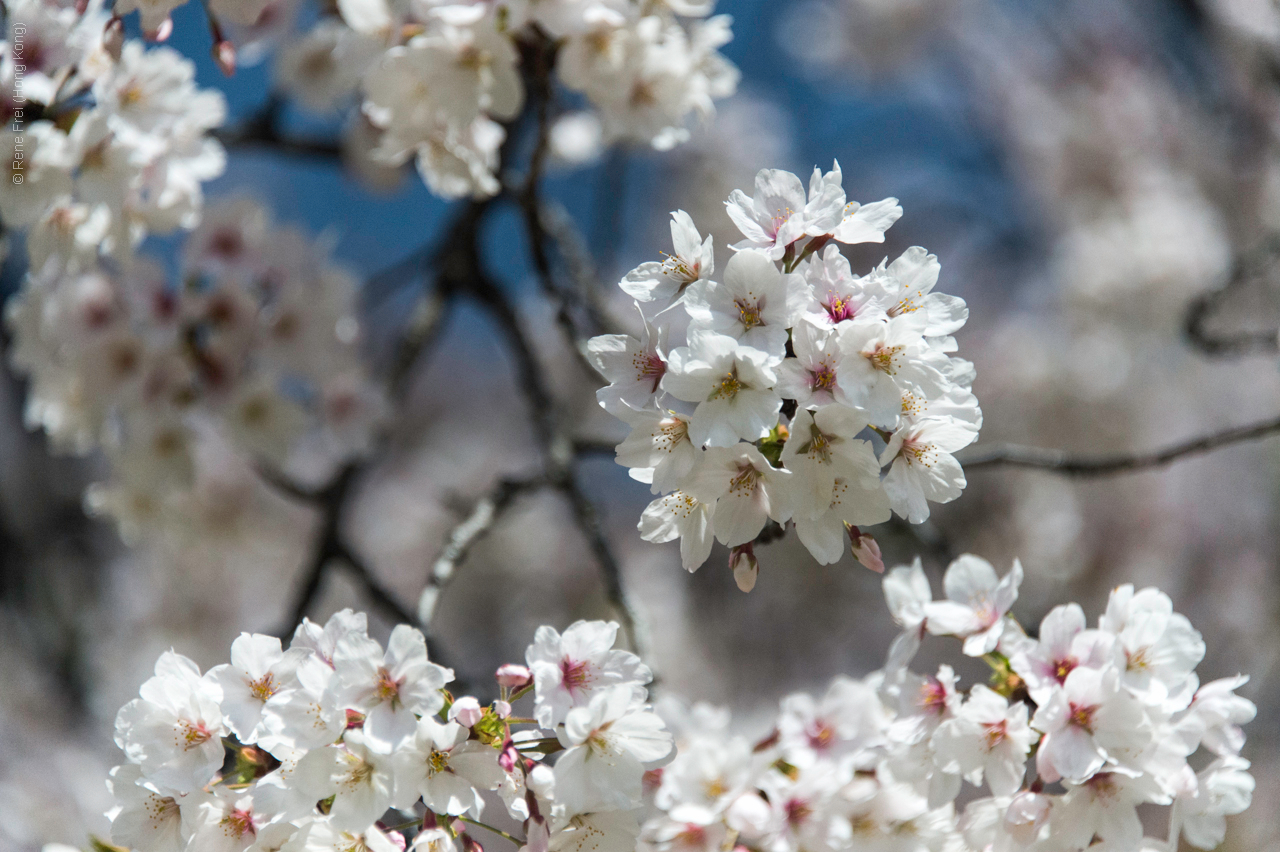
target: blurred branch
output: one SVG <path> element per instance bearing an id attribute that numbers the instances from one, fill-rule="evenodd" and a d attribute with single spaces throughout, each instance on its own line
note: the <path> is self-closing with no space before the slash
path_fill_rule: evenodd
<path id="1" fill-rule="evenodd" d="M 444 546 L 432 565 L 418 610 L 418 616 L 424 623 L 428 623 L 440 592 L 469 554 L 472 548 L 490 532 L 519 496 L 536 490 L 547 485 L 546 479 L 540 476 L 528 479 L 502 479 L 492 491 L 478 500 L 465 519 L 456 525 L 448 535 Z"/>
<path id="2" fill-rule="evenodd" d="M 1190 343 L 1205 355 L 1217 357 L 1243 357 L 1253 355 L 1273 355 L 1280 351 L 1280 329 L 1268 329 L 1260 331 L 1246 331 L 1225 335 L 1212 333 L 1208 327 L 1221 305 L 1248 282 L 1265 274 L 1280 256 L 1280 237 L 1273 237 L 1260 247 L 1237 260 L 1227 283 L 1221 288 L 1203 293 L 1189 304 L 1184 318 L 1184 329 Z"/>
<path id="3" fill-rule="evenodd" d="M 340 162 L 343 148 L 334 140 L 293 137 L 284 134 L 278 129 L 285 102 L 277 95 L 271 95 L 256 113 L 236 127 L 218 130 L 213 134 L 226 148 L 262 148 L 290 156 Z"/>
<path id="4" fill-rule="evenodd" d="M 1012 445 L 998 445 L 960 460 L 965 470 L 1001 465 L 1039 469 L 1068 476 L 1105 476 L 1140 471 L 1163 466 L 1185 457 L 1204 453 L 1235 444 L 1268 437 L 1280 433 L 1280 416 L 1260 423 L 1238 427 L 1194 439 L 1152 452 L 1098 456 L 1079 455 L 1060 450 Z"/>
<path id="5" fill-rule="evenodd" d="M 525 479 L 502 479 L 450 533 L 430 568 L 416 617 L 383 588 L 371 570 L 346 543 L 340 527 L 356 481 L 376 457 L 346 465 L 327 485 L 313 491 L 299 486 L 277 472 L 263 467 L 263 478 L 287 496 L 313 504 L 320 512 L 319 526 L 291 614 L 296 626 L 316 602 L 328 565 L 339 562 L 352 572 L 372 600 L 396 619 L 425 626 L 443 588 L 479 541 L 488 534 L 520 495 L 541 488 L 551 488 L 569 503 L 575 524 L 584 537 L 597 564 L 606 597 L 635 649 L 642 653 L 636 615 L 625 594 L 620 567 L 590 502 L 576 481 L 573 468 L 578 455 L 606 450 L 592 442 L 573 442 L 565 428 L 542 366 L 510 298 L 484 267 L 480 252 L 482 220 L 496 201 L 511 201 L 523 215 L 533 264 L 545 294 L 556 302 L 558 323 L 567 343 L 582 357 L 587 336 L 580 331 L 573 312 L 578 309 L 595 330 L 605 325 L 603 309 L 591 299 L 593 276 L 591 260 L 568 215 L 541 200 L 541 178 L 547 154 L 553 93 L 551 71 L 557 45 L 542 34 L 523 45 L 527 84 L 534 121 L 534 146 L 523 182 L 493 199 L 475 200 L 464 205 L 439 241 L 422 247 L 369 279 L 365 289 L 366 304 L 377 304 L 404 283 L 429 272 L 435 273 L 409 312 L 387 379 L 393 401 L 402 405 L 414 370 L 440 331 L 450 307 L 458 297 L 472 300 L 497 323 L 503 344 L 512 357 L 516 384 L 526 402 L 543 471 Z M 237 139 L 275 143 L 279 105 L 269 102 L 261 114 L 242 129 Z M 552 257 L 553 249 L 570 271 L 572 281 L 566 286 L 557 282 Z M 511 153 L 517 121 L 511 126 L 499 159 L 505 164 Z"/>

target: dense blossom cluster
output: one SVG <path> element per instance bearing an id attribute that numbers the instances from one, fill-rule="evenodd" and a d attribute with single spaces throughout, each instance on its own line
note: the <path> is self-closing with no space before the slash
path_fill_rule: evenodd
<path id="1" fill-rule="evenodd" d="M 729 215 L 744 237 L 718 276 L 711 237 L 703 240 L 691 218 L 681 210 L 673 214 L 674 253 L 663 262 L 644 263 L 626 276 L 620 287 L 635 299 L 643 319 L 642 336 L 604 335 L 588 343 L 593 363 L 611 384 L 597 393 L 601 406 L 632 426 L 632 435 L 617 447 L 617 460 L 661 496 L 645 511 L 639 526 L 647 541 L 680 540 L 683 565 L 693 571 L 708 558 L 713 538 L 734 549 L 735 573 L 745 590 L 753 586 L 758 567 L 749 547 L 768 522 L 793 522 L 803 544 L 823 564 L 839 560 L 847 533 L 859 558 L 882 571 L 877 545 L 857 527 L 888 521 L 892 510 L 915 524 L 929 518 L 929 502 L 946 502 L 960 495 L 966 479 L 952 454 L 977 438 L 982 415 L 972 391 L 973 365 L 948 354 L 957 348 L 953 336 L 968 318 L 963 300 L 933 291 L 941 269 L 937 258 L 918 246 L 858 277 L 836 244 L 879 242 L 903 211 L 894 198 L 866 205 L 847 200 L 838 163 L 827 174 L 815 168 L 808 189 L 788 171 L 764 170 L 757 174 L 754 197 L 736 190 L 726 203 Z"/>
<path id="2" fill-rule="evenodd" d="M 494 3 L 429 2 L 406 4 L 374 0 L 344 0 L 336 5 L 340 16 L 323 18 L 310 32 L 284 50 L 279 68 L 284 88 L 315 110 L 331 110 L 359 91 L 363 120 L 352 125 L 353 138 L 373 146 L 367 157 L 374 164 L 397 165 L 413 159 L 430 190 L 445 197 L 493 195 L 499 191 L 498 154 L 506 135 L 502 122 L 515 120 L 525 100 L 520 65 L 534 42 L 556 45 L 554 54 L 536 61 L 553 62 L 561 84 L 585 97 L 595 111 L 568 115 L 575 134 L 589 136 L 588 149 L 620 140 L 639 141 L 665 150 L 687 139 L 689 115 L 709 116 L 715 100 L 734 92 L 739 73 L 717 50 L 731 39 L 728 16 L 711 16 L 712 0 L 595 0 L 506 0 Z"/>
<path id="3" fill-rule="evenodd" d="M 112 840 L 138 852 L 241 852 L 247 850 L 404 852 L 406 832 L 415 849 L 431 852 L 480 849 L 466 832 L 486 807 L 485 792 L 496 793 L 511 818 L 523 823 L 530 851 L 601 849 L 601 836 L 627 852 L 635 846 L 644 775 L 670 757 L 673 737 L 646 703 L 650 671 L 633 654 L 613 648 L 617 624 L 579 621 L 561 633 L 542 626 L 527 652 L 527 666 L 505 665 L 496 672 L 501 698 L 484 707 L 473 697 L 455 697 L 445 689 L 454 672 L 429 661 L 423 634 L 406 624 L 395 627 L 385 649 L 367 634 L 365 616 L 344 610 L 323 626 L 305 620 L 286 649 L 272 636 L 242 634 L 231 646 L 231 661 L 201 674 L 192 661 L 171 651 L 161 656 L 152 677 L 116 717 L 116 741 L 129 761 L 112 771 Z M 533 718 L 514 717 L 512 704 L 533 690 Z"/>
<path id="4" fill-rule="evenodd" d="M 195 460 L 202 442 L 218 439 L 257 461 L 283 466 L 304 438 L 329 458 L 341 459 L 366 450 L 386 406 L 380 389 L 368 379 L 360 358 L 355 278 L 327 260 L 327 250 L 296 229 L 276 226 L 257 203 L 243 199 L 216 205 L 187 240 L 179 284 L 139 257 L 123 268 L 85 262 L 77 266 L 54 258 L 32 273 L 8 308 L 7 320 L 14 335 L 13 363 L 32 379 L 26 413 L 31 426 L 43 427 L 58 446 L 82 453 L 101 446 L 111 462 L 113 480 L 90 490 L 90 507 L 116 517 L 127 537 L 182 514 L 200 470 Z"/>
<path id="5" fill-rule="evenodd" d="M 656 852 L 713 852 L 730 846 L 772 852 L 861 849 L 926 850 L 1135 850 L 1176 848 L 1179 835 L 1197 848 L 1213 848 L 1223 840 L 1226 816 L 1247 809 L 1255 784 L 1240 753 L 1245 738 L 1238 726 L 1254 718 L 1255 707 L 1233 691 L 1248 680 L 1243 675 L 1200 685 L 1194 670 L 1205 652 L 1201 637 L 1155 588 L 1117 587 L 1093 629 L 1076 603 L 1055 607 L 1041 622 L 1038 638 L 1030 638 L 1008 614 L 1022 576 L 1019 565 L 1000 579 L 988 562 L 965 555 L 951 565 L 945 576 L 946 600 L 935 601 L 920 565 L 895 568 L 884 580 L 886 599 L 902 630 L 884 669 L 861 679 L 837 676 L 823 697 L 798 694 L 784 698 L 771 734 L 756 743 L 729 731 L 727 714 L 704 706 L 670 714 L 680 752 L 663 771 L 655 801 L 662 814 L 645 823 L 644 846 Z M 963 691 L 950 665 L 924 677 L 906 668 L 925 634 L 955 636 L 969 656 L 981 656 L 993 666 L 992 685 L 975 684 Z M 1169 806 L 1169 841 L 1146 838 L 1136 809 L 1142 804 Z M 984 789 L 960 811 L 955 802 L 965 784 Z"/>
<path id="6" fill-rule="evenodd" d="M 7 228 L 27 228 L 31 269 L 41 270 L 51 258 L 76 268 L 93 265 L 101 254 L 123 261 L 146 235 L 193 227 L 198 221 L 202 200 L 202 183 L 222 173 L 225 163 L 224 150 L 207 132 L 221 124 L 227 110 L 221 93 L 196 88 L 193 64 L 171 48 L 146 49 L 140 41 L 123 39 L 123 29 L 100 2 L 59 4 L 45 0 L 20 0 L 5 7 L 6 37 L 0 44 L 0 101 L 5 121 L 0 141 L 12 174 L 0 187 L 0 213 Z"/>

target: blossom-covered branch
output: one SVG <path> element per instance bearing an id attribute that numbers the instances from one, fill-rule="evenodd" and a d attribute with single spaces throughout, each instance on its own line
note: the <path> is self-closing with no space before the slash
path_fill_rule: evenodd
<path id="1" fill-rule="evenodd" d="M 201 674 L 192 661 L 170 650 L 116 720 L 116 740 L 128 761 L 111 772 L 113 842 L 146 852 L 392 850 L 447 852 L 478 847 L 468 828 L 481 826 L 526 849 L 667 852 L 718 852 L 729 845 L 774 852 L 888 847 L 906 852 L 1099 848 L 1173 849 L 1180 839 L 1205 850 L 1223 841 L 1227 817 L 1249 807 L 1254 787 L 1241 726 L 1254 718 L 1255 706 L 1234 692 L 1249 681 L 1241 675 L 1201 684 L 1195 670 L 1206 652 L 1202 637 L 1157 588 L 1117 587 L 1093 629 L 1076 603 L 1054 607 L 1030 636 L 1012 616 L 1023 574 L 1017 561 L 1003 578 L 979 557 L 966 554 L 951 564 L 944 579 L 946 598 L 936 601 L 920 564 L 892 569 L 882 584 L 890 612 L 901 629 L 883 669 L 858 679 L 838 674 L 823 696 L 788 695 L 767 735 L 750 740 L 733 730 L 728 712 L 668 697 L 649 707 L 650 670 L 637 656 L 614 648 L 617 624 L 579 621 L 562 632 L 541 626 L 522 664 L 497 669 L 497 699 L 488 704 L 446 691 L 454 673 L 431 661 L 421 632 L 396 626 L 385 649 L 367 635 L 364 616 L 345 609 L 323 626 L 304 620 L 287 650 L 273 637 L 243 634 L 231 646 L 231 661 Z M 983 658 L 992 668 L 992 680 L 963 687 L 952 665 L 922 676 L 908 667 L 929 635 L 954 638 L 964 655 Z M 1165 807 L 1169 822 L 1166 839 L 1146 837 L 1138 807 Z M 479 821 L 495 797 L 521 828 L 521 837 Z M 980 791 L 962 808 L 956 804 L 966 784 Z M 532 691 L 532 708 L 522 717 L 519 702 Z"/>

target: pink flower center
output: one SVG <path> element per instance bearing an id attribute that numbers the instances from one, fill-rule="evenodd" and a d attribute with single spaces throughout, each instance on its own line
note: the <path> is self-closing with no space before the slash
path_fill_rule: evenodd
<path id="1" fill-rule="evenodd" d="M 1069 706 L 1069 724 L 1081 728 L 1087 732 L 1091 733 L 1097 706 L 1087 705 L 1078 705 L 1072 702 Z"/>
<path id="2" fill-rule="evenodd" d="M 795 826 L 799 825 L 812 815 L 813 811 L 805 802 L 799 799 L 791 799 L 785 803 L 785 812 L 787 821 L 790 825 Z"/>
<path id="3" fill-rule="evenodd" d="M 675 837 L 676 841 L 683 845 L 700 847 L 705 846 L 706 840 L 706 832 L 705 828 L 696 824 L 690 823 L 684 826 Z"/>
<path id="4" fill-rule="evenodd" d="M 1077 660 L 1073 657 L 1068 657 L 1061 660 L 1056 661 L 1053 672 L 1053 676 L 1058 683 L 1064 683 L 1067 677 L 1070 673 L 1078 664 Z"/>
<path id="5" fill-rule="evenodd" d="M 233 811 L 221 820 L 220 824 L 224 826 L 228 834 L 238 839 L 245 835 L 256 836 L 256 832 L 251 811 L 238 809 Z"/>
<path id="6" fill-rule="evenodd" d="M 813 391 L 830 391 L 836 387 L 837 379 L 835 371 L 831 365 L 824 363 L 811 373 L 811 386 Z"/>
<path id="7" fill-rule="evenodd" d="M 849 297 L 839 296 L 833 293 L 829 293 L 827 302 L 823 305 L 833 324 L 856 317 L 856 309 Z"/>
<path id="8" fill-rule="evenodd" d="M 986 749 L 990 751 L 1007 737 L 1007 720 L 1002 720 L 997 723 L 990 723 L 985 725 L 985 737 Z"/>
<path id="9" fill-rule="evenodd" d="M 932 678 L 921 687 L 921 705 L 925 711 L 940 715 L 945 712 L 947 699 L 946 690 L 942 683 Z"/>
<path id="10" fill-rule="evenodd" d="M 822 751 L 828 749 L 834 744 L 836 737 L 836 731 L 823 720 L 816 720 L 808 726 L 807 735 L 810 746 L 816 750 Z"/>
<path id="11" fill-rule="evenodd" d="M 651 392 L 657 392 L 659 384 L 666 371 L 666 365 L 656 353 L 645 355 L 637 355 L 632 362 L 636 370 L 638 381 L 650 381 L 652 385 Z"/>
<path id="12" fill-rule="evenodd" d="M 567 657 L 561 661 L 562 681 L 565 688 L 572 692 L 585 688 L 591 681 L 590 663 L 586 661 L 574 661 Z"/>
<path id="13" fill-rule="evenodd" d="M 183 720 L 179 723 L 180 739 L 184 752 L 200 746 L 212 739 L 213 734 L 202 721 Z"/>

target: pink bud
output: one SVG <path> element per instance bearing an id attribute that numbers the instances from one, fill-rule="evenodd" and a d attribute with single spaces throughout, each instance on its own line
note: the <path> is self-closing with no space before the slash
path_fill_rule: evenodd
<path id="1" fill-rule="evenodd" d="M 123 21 L 117 17 L 112 17 L 105 26 L 102 42 L 104 49 L 115 61 L 119 62 L 125 37 Z"/>
<path id="2" fill-rule="evenodd" d="M 173 24 L 171 18 L 167 18 L 154 30 L 143 34 L 149 40 L 155 42 L 162 42 L 168 39 L 172 32 L 173 28 Z"/>
<path id="3" fill-rule="evenodd" d="M 229 40 L 220 40 L 212 47 L 212 55 L 219 68 L 225 76 L 230 77 L 234 75 L 237 67 L 237 56 L 235 47 Z"/>
<path id="4" fill-rule="evenodd" d="M 351 709 L 346 710 L 346 729 L 360 728 L 364 725 L 365 718 L 364 714 Z"/>
<path id="5" fill-rule="evenodd" d="M 505 719 L 511 716 L 512 710 L 510 703 L 500 700 L 493 702 L 493 709 L 500 719 Z"/>
<path id="6" fill-rule="evenodd" d="M 753 552 L 753 544 L 749 542 L 733 548 L 730 555 L 730 566 L 733 571 L 735 581 L 740 590 L 744 592 L 750 592 L 754 587 L 759 573 L 759 564 Z"/>
<path id="7" fill-rule="evenodd" d="M 460 837 L 463 843 L 464 852 L 484 852 L 483 846 L 467 833 L 463 833 Z"/>
<path id="8" fill-rule="evenodd" d="M 509 689 L 520 689 L 528 685 L 532 680 L 532 675 L 527 667 L 516 664 L 504 664 L 497 669 L 496 678 L 499 685 Z"/>
<path id="9" fill-rule="evenodd" d="M 476 698 L 469 695 L 456 700 L 451 706 L 448 713 L 448 718 L 465 727 L 471 727 L 480 721 L 484 713 Z"/>
<path id="10" fill-rule="evenodd" d="M 847 529 L 855 559 L 869 569 L 877 573 L 884 573 L 885 568 L 879 546 L 875 539 L 869 534 L 861 532 L 858 527 L 850 525 Z"/>
<path id="11" fill-rule="evenodd" d="M 509 737 L 503 742 L 498 759 L 499 765 L 505 772 L 510 773 L 514 771 L 520 758 L 519 752 L 516 748 L 512 739 Z"/>

